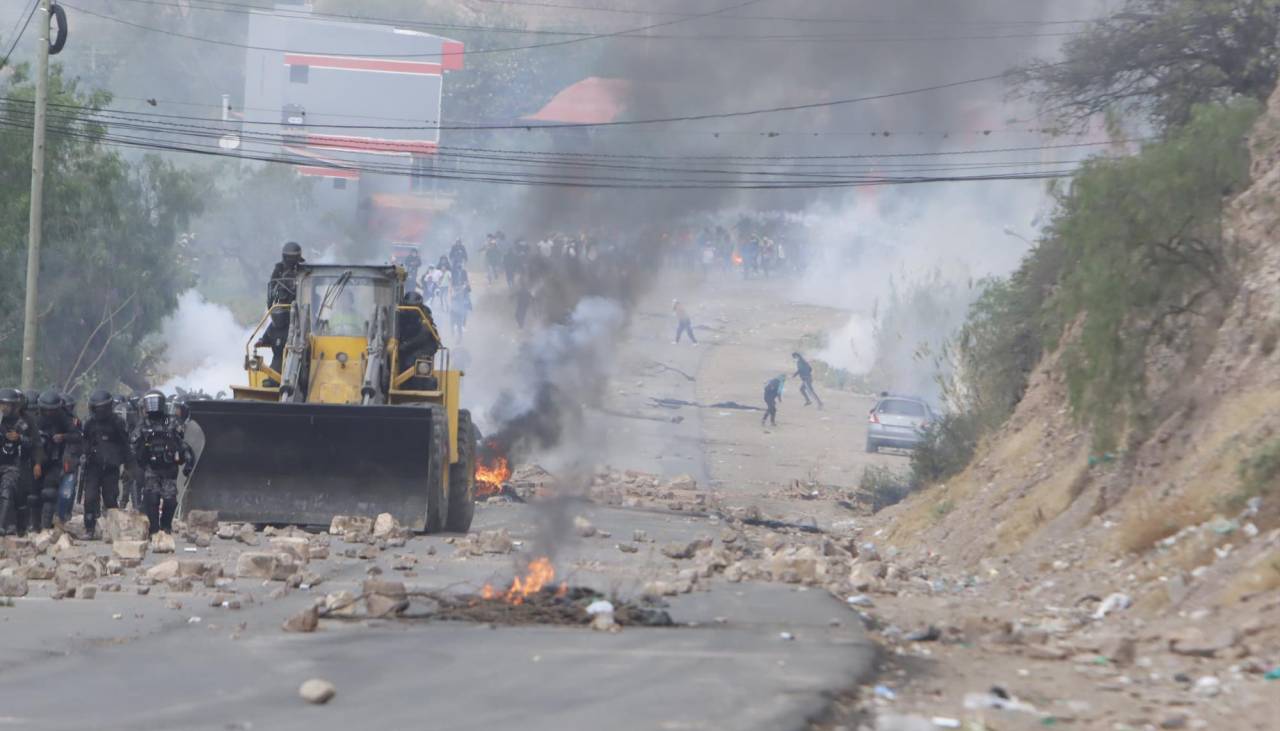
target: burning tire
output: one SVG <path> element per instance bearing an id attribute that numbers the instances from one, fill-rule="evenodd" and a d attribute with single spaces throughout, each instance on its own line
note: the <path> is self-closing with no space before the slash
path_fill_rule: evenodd
<path id="1" fill-rule="evenodd" d="M 458 413 L 457 431 L 458 437 L 458 462 L 450 469 L 449 480 L 448 511 L 445 527 L 449 532 L 466 533 L 469 529 L 473 519 L 475 507 L 475 477 L 478 434 L 472 423 L 469 411 L 461 409 Z"/>

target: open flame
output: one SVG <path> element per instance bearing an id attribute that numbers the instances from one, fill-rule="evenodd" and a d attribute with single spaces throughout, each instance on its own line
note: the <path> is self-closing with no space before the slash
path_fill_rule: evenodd
<path id="1" fill-rule="evenodd" d="M 523 604 L 527 598 L 540 592 L 555 580 L 555 571 L 548 557 L 539 557 L 530 562 L 523 577 L 518 576 L 514 578 L 509 588 L 504 592 L 500 592 L 488 583 L 481 589 L 480 598 L 487 600 L 500 600 L 513 605 Z M 562 583 L 557 592 L 557 596 L 563 595 L 567 590 L 567 585 Z"/>
<path id="2" fill-rule="evenodd" d="M 744 262 L 743 257 L 735 250 L 732 255 L 732 261 L 735 266 L 741 266 Z"/>
<path id="3" fill-rule="evenodd" d="M 509 479 L 512 473 L 508 460 L 504 457 L 498 456 L 489 462 L 478 460 L 476 465 L 475 480 L 475 493 L 478 498 L 483 498 L 501 493 L 503 484 Z"/>

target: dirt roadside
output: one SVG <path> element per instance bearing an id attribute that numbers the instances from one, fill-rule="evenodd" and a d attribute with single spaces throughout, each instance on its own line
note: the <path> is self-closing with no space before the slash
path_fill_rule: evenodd
<path id="1" fill-rule="evenodd" d="M 1205 630 L 1187 635 L 1186 626 L 1150 621 L 1120 605 L 1103 612 L 1105 603 L 1126 604 L 1125 579 L 1144 573 L 1141 563 L 1095 567 L 1069 558 L 1073 545 L 1064 542 L 1062 559 L 1030 572 L 993 556 L 981 572 L 960 573 L 944 564 L 945 543 L 910 557 L 887 547 L 876 516 L 850 509 L 846 498 L 869 463 L 905 468 L 904 455 L 868 455 L 862 449 L 869 396 L 824 390 L 825 410 L 805 406 L 793 379 L 784 397 L 777 428 L 762 428 L 759 411 L 701 408 L 701 441 L 711 485 L 727 505 L 755 506 L 767 517 L 813 526 L 844 542 L 852 537 L 862 550 L 852 578 L 854 600 L 884 651 L 879 683 L 850 691 L 835 701 L 828 717 L 814 721 L 818 729 L 874 728 L 880 731 L 962 728 L 979 731 L 1057 727 L 1092 729 L 1273 728 L 1278 684 L 1264 678 L 1277 661 L 1262 628 L 1280 619 L 1280 602 L 1259 601 L 1251 618 L 1230 618 L 1237 628 L 1227 640 L 1215 636 L 1214 615 L 1193 617 Z M 759 407 L 764 380 L 792 370 L 790 354 L 806 334 L 826 331 L 842 323 L 846 313 L 789 301 L 790 283 L 720 279 L 678 294 L 673 286 L 650 299 L 651 317 L 675 295 L 688 302 L 700 342 L 695 375 L 698 404 L 732 401 Z"/>

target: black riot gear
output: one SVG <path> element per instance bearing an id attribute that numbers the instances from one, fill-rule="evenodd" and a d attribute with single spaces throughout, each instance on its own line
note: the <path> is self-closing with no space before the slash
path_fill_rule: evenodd
<path id="1" fill-rule="evenodd" d="M 122 467 L 133 467 L 133 456 L 126 421 L 114 411 L 111 394 L 104 390 L 94 391 L 90 398 L 90 417 L 84 426 L 83 488 L 86 531 L 92 536 L 96 521 L 103 508 L 113 509 L 118 507 L 120 495 L 119 485 Z"/>
<path id="2" fill-rule="evenodd" d="M 90 395 L 88 404 L 91 416 L 98 417 L 105 417 L 113 412 L 114 404 L 114 400 L 110 392 L 102 389 L 97 389 Z"/>
<path id="3" fill-rule="evenodd" d="M 288 266 L 295 266 L 305 261 L 302 255 L 302 247 L 296 242 L 289 241 L 285 243 L 282 248 L 282 262 Z"/>
<path id="4" fill-rule="evenodd" d="M 66 410 L 65 398 L 58 391 L 50 390 L 40 395 L 38 401 L 39 415 L 37 426 L 43 450 L 40 474 L 36 477 L 31 495 L 35 500 L 29 499 L 29 516 L 34 528 L 47 529 L 53 527 L 55 514 L 63 524 L 70 518 L 75 495 L 77 473 L 81 456 L 83 437 L 80 421 Z"/>
<path id="5" fill-rule="evenodd" d="M 148 516 L 151 532 L 170 531 L 177 503 L 176 478 L 180 465 L 187 476 L 191 473 L 195 454 L 185 439 L 184 429 L 180 421 L 172 417 L 148 411 L 148 419 L 140 425 L 133 441 L 133 449 L 142 470 L 141 503 Z"/>
<path id="6" fill-rule="evenodd" d="M 31 431 L 20 413 L 24 395 L 17 389 L 7 388 L 0 391 L 0 535 L 7 535 L 18 530 L 19 513 L 24 510 L 26 493 L 22 488 L 21 479 L 22 469 L 33 446 L 31 442 Z"/>
<path id="7" fill-rule="evenodd" d="M 413 307 L 424 306 L 424 301 L 422 295 L 415 291 L 410 291 L 405 294 L 403 300 L 404 305 Z"/>

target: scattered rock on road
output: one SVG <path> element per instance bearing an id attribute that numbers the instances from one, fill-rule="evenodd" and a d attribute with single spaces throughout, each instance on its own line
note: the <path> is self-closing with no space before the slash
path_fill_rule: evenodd
<path id="1" fill-rule="evenodd" d="M 28 583 L 26 578 L 15 575 L 0 575 L 0 596 L 9 597 L 22 597 L 27 595 L 28 591 Z"/>
<path id="2" fill-rule="evenodd" d="M 283 630 L 287 632 L 306 633 L 314 632 L 317 629 L 319 616 L 316 607 L 309 607 L 286 619 L 282 626 Z"/>
<path id="3" fill-rule="evenodd" d="M 217 533 L 221 530 L 218 521 L 219 515 L 217 510 L 192 510 L 187 513 L 186 520 L 186 526 L 190 531 L 198 533 Z"/>
<path id="4" fill-rule="evenodd" d="M 162 531 L 155 534 L 151 537 L 149 547 L 151 552 L 157 554 L 174 553 L 176 550 L 176 542 L 172 535 Z"/>
<path id="5" fill-rule="evenodd" d="M 319 705 L 324 704 L 331 700 L 336 694 L 336 687 L 331 683 L 322 679 L 309 679 L 302 684 L 299 689 L 299 695 L 305 700 L 310 703 Z"/>

